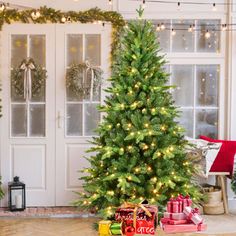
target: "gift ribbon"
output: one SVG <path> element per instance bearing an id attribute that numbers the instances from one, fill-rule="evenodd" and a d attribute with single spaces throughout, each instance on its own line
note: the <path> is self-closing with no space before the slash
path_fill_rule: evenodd
<path id="1" fill-rule="evenodd" d="M 21 64 L 20 69 L 24 71 L 24 99 L 28 100 L 31 99 L 32 93 L 32 85 L 31 70 L 35 69 L 35 67 L 32 61 L 30 59 L 25 61 Z"/>
<path id="2" fill-rule="evenodd" d="M 97 67 L 95 67 L 91 66 L 90 62 L 87 60 L 86 59 L 85 64 L 87 68 L 86 71 L 85 75 L 86 73 L 86 78 L 88 78 L 88 74 L 90 70 L 91 74 L 91 78 L 90 93 L 90 102 L 92 102 L 93 98 L 93 92 L 94 82 L 95 76 L 95 72 L 94 72 Z"/>
<path id="3" fill-rule="evenodd" d="M 134 208 L 133 213 L 133 226 L 135 229 L 136 230 L 137 214 L 138 208 L 141 208 L 146 214 L 147 215 L 150 217 L 152 217 L 152 215 L 148 209 L 141 203 L 136 203 L 138 204 L 134 203 L 126 202 L 120 207 L 127 208 Z"/>

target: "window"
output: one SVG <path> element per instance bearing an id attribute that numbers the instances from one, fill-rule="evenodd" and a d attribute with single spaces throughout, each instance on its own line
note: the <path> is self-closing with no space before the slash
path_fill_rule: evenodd
<path id="1" fill-rule="evenodd" d="M 179 122 L 185 127 L 187 136 L 196 138 L 200 135 L 205 135 L 214 138 L 218 137 L 219 103 L 219 88 L 221 64 L 220 58 L 218 63 L 216 55 L 221 52 L 220 41 L 221 35 L 219 30 L 220 26 L 220 20 L 159 20 L 154 22 L 157 29 L 157 38 L 164 53 L 167 53 L 167 59 L 170 63 L 164 68 L 171 74 L 170 79 L 170 84 L 176 86 L 172 93 L 176 104 L 182 113 Z M 190 32 L 189 31 L 190 26 L 195 27 L 196 31 Z M 207 30 L 210 34 L 210 37 L 205 37 Z M 214 64 L 211 64 L 211 58 L 214 58 Z M 173 35 L 172 33 L 173 28 L 177 34 Z M 161 30 L 161 26 L 165 28 L 165 30 Z"/>

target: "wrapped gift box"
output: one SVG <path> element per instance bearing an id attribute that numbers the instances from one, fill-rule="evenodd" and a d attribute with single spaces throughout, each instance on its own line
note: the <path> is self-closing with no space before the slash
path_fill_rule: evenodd
<path id="1" fill-rule="evenodd" d="M 166 233 L 181 233 L 190 232 L 205 231 L 207 229 L 207 225 L 205 224 L 201 224 L 197 225 L 193 224 L 188 224 L 174 225 L 161 223 L 161 227 L 164 231 Z"/>
<path id="2" fill-rule="evenodd" d="M 136 229 L 136 234 L 149 234 L 153 235 L 155 234 L 155 230 L 157 223 L 157 213 L 158 211 L 157 206 L 150 205 L 146 204 L 132 204 L 127 204 L 122 206 L 116 210 L 115 216 L 115 220 L 119 222 L 124 222 L 125 225 L 127 221 L 128 222 L 130 222 L 128 224 L 132 223 Z"/>
<path id="3" fill-rule="evenodd" d="M 190 221 L 197 225 L 201 224 L 203 221 L 203 220 L 199 213 L 199 209 L 197 208 L 192 209 L 191 207 L 185 207 L 184 212 L 184 213 Z"/>
<path id="4" fill-rule="evenodd" d="M 167 218 L 175 220 L 185 220 L 186 219 L 186 215 L 183 213 L 174 213 L 164 212 L 164 218 Z"/>
<path id="5" fill-rule="evenodd" d="M 167 218 L 162 218 L 161 221 L 163 224 L 170 224 L 174 225 L 181 224 L 186 224 L 190 222 L 187 220 L 174 220 Z"/>

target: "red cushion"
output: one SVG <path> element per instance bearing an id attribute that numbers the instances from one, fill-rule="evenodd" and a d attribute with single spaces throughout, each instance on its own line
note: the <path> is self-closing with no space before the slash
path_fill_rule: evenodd
<path id="1" fill-rule="evenodd" d="M 211 142 L 222 143 L 221 149 L 220 150 L 210 170 L 210 172 L 230 172 L 231 177 L 233 173 L 234 163 L 234 156 L 236 153 L 236 141 L 217 140 L 215 140 L 205 136 L 200 136 L 201 139 Z"/>

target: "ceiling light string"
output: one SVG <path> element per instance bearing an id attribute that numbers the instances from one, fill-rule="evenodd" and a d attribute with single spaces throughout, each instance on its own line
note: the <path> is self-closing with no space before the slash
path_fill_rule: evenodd
<path id="1" fill-rule="evenodd" d="M 160 3 L 163 4 L 174 4 L 178 6 L 183 5 L 206 5 L 216 7 L 216 5 L 226 6 L 231 5 L 236 5 L 236 3 L 228 2 L 220 2 L 216 4 L 215 2 L 207 2 L 191 1 L 179 1 L 163 0 L 146 0 L 146 2 Z M 140 0 L 130 0 L 132 1 L 136 1 L 140 2 Z"/>

